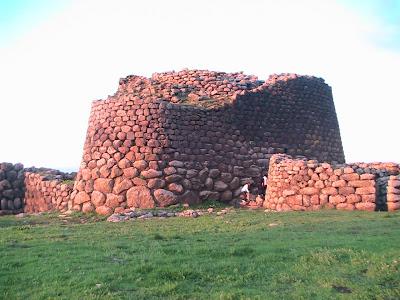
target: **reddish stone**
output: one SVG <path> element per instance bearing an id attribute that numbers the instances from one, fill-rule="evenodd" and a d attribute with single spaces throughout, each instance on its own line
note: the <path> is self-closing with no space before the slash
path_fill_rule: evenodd
<path id="1" fill-rule="evenodd" d="M 349 186 L 356 187 L 364 187 L 375 186 L 375 181 L 373 180 L 355 180 L 353 181 L 349 181 L 348 184 Z"/>
<path id="2" fill-rule="evenodd" d="M 356 192 L 354 193 L 362 195 L 371 194 L 375 194 L 376 190 L 375 187 L 358 187 L 360 188 L 356 188 Z"/>
<path id="3" fill-rule="evenodd" d="M 322 194 L 331 195 L 337 195 L 338 193 L 337 189 L 334 187 L 327 187 L 325 188 L 324 188 L 321 190 Z"/>
<path id="4" fill-rule="evenodd" d="M 162 172 L 161 171 L 153 170 L 155 169 L 150 169 L 146 171 L 142 171 L 141 174 L 144 178 L 148 179 L 160 177 L 162 176 Z"/>
<path id="5" fill-rule="evenodd" d="M 104 215 L 109 215 L 113 213 L 111 212 L 113 212 L 111 208 L 106 206 L 101 206 L 97 207 L 95 211 L 96 211 L 97 214 Z"/>
<path id="6" fill-rule="evenodd" d="M 356 193 L 355 192 L 355 191 L 354 187 L 350 187 L 347 186 L 343 187 L 339 187 L 339 194 L 345 196 L 352 194 Z"/>
<path id="7" fill-rule="evenodd" d="M 314 185 L 315 188 L 317 188 L 321 189 L 325 187 L 325 185 L 323 181 L 321 180 L 317 180 Z"/>
<path id="8" fill-rule="evenodd" d="M 392 211 L 399 210 L 400 208 L 400 202 L 388 202 L 387 205 L 388 211 Z"/>
<path id="9" fill-rule="evenodd" d="M 125 158 L 121 159 L 118 163 L 118 167 L 122 169 L 125 169 L 130 167 L 131 165 L 131 164 L 130 160 L 129 160 Z"/>
<path id="10" fill-rule="evenodd" d="M 333 203 L 331 204 L 338 205 L 336 204 L 341 203 L 346 201 L 346 197 L 341 195 L 332 195 L 330 196 L 329 197 L 329 203 Z"/>
<path id="11" fill-rule="evenodd" d="M 182 185 L 176 183 L 172 183 L 168 185 L 168 190 L 176 194 L 182 194 L 184 190 L 182 186 Z"/>
<path id="12" fill-rule="evenodd" d="M 147 187 L 143 186 L 134 186 L 128 190 L 126 195 L 128 208 L 129 207 L 146 208 L 153 208 L 155 205 L 153 198 L 150 193 L 150 191 Z"/>
<path id="13" fill-rule="evenodd" d="M 158 205 L 161 207 L 165 207 L 170 205 L 175 204 L 178 202 L 178 198 L 172 192 L 162 189 L 158 189 L 154 191 L 154 196 Z"/>
<path id="14" fill-rule="evenodd" d="M 139 175 L 139 173 L 137 169 L 133 167 L 130 167 L 123 170 L 123 176 L 127 178 L 131 178 L 130 179 L 135 177 Z"/>
<path id="15" fill-rule="evenodd" d="M 367 202 L 359 202 L 361 203 L 356 203 L 355 205 L 356 209 L 360 210 L 369 211 L 375 211 L 376 206 L 375 203 Z"/>
<path id="16" fill-rule="evenodd" d="M 145 170 L 148 166 L 148 163 L 144 160 L 138 160 L 133 163 L 133 165 L 134 167 L 140 171 L 141 171 Z"/>
<path id="17" fill-rule="evenodd" d="M 91 179 L 91 170 L 89 169 L 82 169 L 81 172 L 82 178 L 83 180 L 87 180 Z"/>
<path id="18" fill-rule="evenodd" d="M 306 187 L 300 190 L 300 192 L 301 194 L 306 195 L 310 195 L 319 194 L 320 189 L 313 187 Z"/>
<path id="19" fill-rule="evenodd" d="M 350 167 L 346 167 L 343 169 L 343 173 L 345 174 L 349 174 L 354 173 L 354 169 Z"/>
<path id="20" fill-rule="evenodd" d="M 134 186 L 146 186 L 147 184 L 146 180 L 143 179 L 139 177 L 137 177 L 132 180 Z"/>
<path id="21" fill-rule="evenodd" d="M 87 192 L 81 191 L 77 193 L 74 199 L 74 203 L 77 204 L 81 204 L 87 202 L 91 201 L 90 200 L 90 196 L 86 193 Z"/>
<path id="22" fill-rule="evenodd" d="M 351 194 L 346 196 L 346 202 L 352 204 L 352 203 L 356 203 L 361 201 L 361 196 L 356 194 Z"/>
<path id="23" fill-rule="evenodd" d="M 375 179 L 376 175 L 374 174 L 361 174 L 360 177 L 361 180 L 371 180 Z"/>
<path id="24" fill-rule="evenodd" d="M 133 184 L 131 180 L 129 179 L 124 179 L 120 182 L 115 184 L 114 189 L 113 188 L 114 193 L 119 194 L 124 191 L 129 189 L 129 188 L 133 186 Z"/>
<path id="25" fill-rule="evenodd" d="M 117 207 L 118 207 L 120 202 L 123 202 L 123 196 L 119 196 L 114 194 L 107 194 L 106 199 L 106 206 L 107 206 L 113 209 Z"/>
<path id="26" fill-rule="evenodd" d="M 332 182 L 332 187 L 345 187 L 347 185 L 346 181 L 342 179 L 343 180 L 340 180 Z"/>
<path id="27" fill-rule="evenodd" d="M 91 195 L 91 201 L 95 207 L 97 207 L 101 206 L 105 204 L 106 197 L 105 196 L 102 192 L 97 191 L 93 191 Z"/>
<path id="28" fill-rule="evenodd" d="M 340 203 L 336 205 L 336 209 L 341 210 L 347 210 L 351 211 L 355 209 L 354 205 L 349 203 Z"/>
<path id="29" fill-rule="evenodd" d="M 319 199 L 319 195 L 312 195 L 310 199 L 311 204 L 314 205 L 318 205 L 320 203 Z"/>
<path id="30" fill-rule="evenodd" d="M 124 213 L 125 209 L 126 208 L 121 207 L 117 207 L 114 209 L 114 213 L 118 214 L 123 213 Z"/>
<path id="31" fill-rule="evenodd" d="M 392 179 L 388 181 L 388 186 L 395 187 L 400 187 L 400 180 L 394 180 Z"/>
<path id="32" fill-rule="evenodd" d="M 100 170 L 100 176 L 104 178 L 106 178 L 110 175 L 111 171 L 107 166 L 108 165 L 102 165 L 104 166 L 100 167 L 99 172 Z"/>
<path id="33" fill-rule="evenodd" d="M 171 175 L 176 173 L 177 171 L 175 167 L 168 167 L 163 170 L 163 171 L 165 175 Z"/>
<path id="34" fill-rule="evenodd" d="M 110 177 L 113 178 L 115 178 L 120 176 L 124 173 L 123 172 L 116 164 L 113 168 L 112 166 Z"/>
<path id="35" fill-rule="evenodd" d="M 95 191 L 99 191 L 103 193 L 111 193 L 114 184 L 114 180 L 113 179 L 103 178 L 99 178 L 94 181 L 94 189 Z"/>
<path id="36" fill-rule="evenodd" d="M 390 202 L 396 202 L 400 201 L 400 195 L 391 194 L 387 194 L 387 201 Z"/>
<path id="37" fill-rule="evenodd" d="M 87 202 L 83 203 L 82 207 L 82 211 L 83 213 L 87 213 L 91 212 L 95 210 L 95 208 L 91 202 Z"/>
<path id="38" fill-rule="evenodd" d="M 355 173 L 352 173 L 348 174 L 344 174 L 339 177 L 344 180 L 349 181 L 359 180 L 360 177 L 359 174 Z"/>
<path id="39" fill-rule="evenodd" d="M 362 202 L 376 202 L 376 195 L 374 194 L 369 194 L 365 195 L 361 195 Z"/>

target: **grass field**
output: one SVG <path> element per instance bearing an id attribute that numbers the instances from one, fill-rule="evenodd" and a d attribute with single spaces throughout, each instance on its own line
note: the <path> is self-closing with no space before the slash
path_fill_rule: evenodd
<path id="1" fill-rule="evenodd" d="M 237 210 L 224 216 L 209 215 L 196 218 L 181 218 L 138 220 L 121 223 L 109 223 L 96 216 L 72 215 L 71 219 L 60 219 L 56 213 L 19 219 L 9 216 L 0 218 L 0 299 L 144 299 L 161 298 L 186 299 L 400 299 L 400 213 L 375 213 L 330 211 L 287 213 L 266 213 L 262 211 Z"/>

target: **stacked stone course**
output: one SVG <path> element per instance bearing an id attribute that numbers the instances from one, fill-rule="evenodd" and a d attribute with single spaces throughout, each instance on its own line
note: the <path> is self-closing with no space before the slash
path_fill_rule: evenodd
<path id="1" fill-rule="evenodd" d="M 362 163 L 343 165 L 333 165 L 303 158 L 293 158 L 287 155 L 277 154 L 272 157 L 270 163 L 268 185 L 264 204 L 265 208 L 278 211 L 301 210 L 318 210 L 325 207 L 343 210 L 386 210 L 385 205 L 390 210 L 398 209 L 398 203 L 400 195 L 393 194 L 399 192 L 396 188 L 400 186 L 396 176 L 391 176 L 388 184 L 387 175 L 399 173 L 399 165 L 391 163 Z M 388 186 L 386 202 L 386 184 Z M 381 188 L 384 193 L 379 193 Z"/>
<path id="2" fill-rule="evenodd" d="M 72 207 L 70 198 L 73 188 L 73 180 L 76 174 L 72 173 L 64 173 L 57 170 L 41 168 L 40 169 L 34 168 L 25 169 L 25 192 L 24 211 L 30 213 L 50 211 L 65 211 Z"/>
<path id="3" fill-rule="evenodd" d="M 0 163 L 0 215 L 22 212 L 24 193 L 24 174 L 23 165 L 19 163 L 15 164 L 3 162 L 4 163 Z"/>
<path id="4" fill-rule="evenodd" d="M 210 200 L 229 202 L 236 200 L 240 192 L 240 186 L 247 181 L 253 181 L 258 187 L 263 173 L 268 169 L 269 158 L 275 153 L 286 153 L 306 156 L 322 160 L 344 162 L 344 156 L 330 87 L 318 78 L 293 74 L 273 75 L 265 82 L 241 73 L 228 73 L 199 70 L 186 70 L 179 72 L 170 72 L 155 74 L 150 78 L 131 76 L 121 80 L 117 93 L 105 100 L 93 101 L 82 161 L 72 195 L 74 209 L 109 214 L 133 207 L 147 208 L 158 206 L 166 206 L 177 203 L 192 203 Z"/>
<path id="5" fill-rule="evenodd" d="M 390 176 L 388 180 L 387 189 L 387 210 L 390 211 L 400 210 L 400 176 L 398 175 L 396 176 Z"/>

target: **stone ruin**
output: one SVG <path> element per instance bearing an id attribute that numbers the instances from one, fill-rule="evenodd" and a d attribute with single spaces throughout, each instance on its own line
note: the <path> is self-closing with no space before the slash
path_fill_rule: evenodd
<path id="1" fill-rule="evenodd" d="M 152 77 L 130 76 L 120 80 L 117 92 L 106 99 L 93 101 L 80 169 L 76 175 L 43 168 L 23 168 L 22 164 L 0 163 L 0 215 L 9 213 L 77 210 L 85 212 L 95 211 L 100 214 L 129 213 L 135 208 L 163 207 L 178 203 L 195 204 L 210 200 L 235 204 L 239 202 L 240 188 L 245 182 L 252 182 L 253 194 L 265 193 L 265 199 L 259 198 L 253 204 L 273 211 L 310 210 L 329 208 L 348 210 L 400 210 L 400 166 L 393 163 L 345 164 L 339 129 L 330 87 L 320 78 L 290 74 L 271 75 L 266 81 L 241 73 L 228 73 L 199 70 L 185 70 L 178 72 L 155 73 Z M 269 173 L 268 190 L 261 190 L 262 176 Z"/>
<path id="2" fill-rule="evenodd" d="M 162 207 L 178 203 L 197 203 L 209 200 L 231 203 L 237 201 L 243 182 L 252 181 L 255 193 L 261 184 L 262 177 L 267 171 L 270 157 L 275 153 L 286 153 L 292 155 L 301 155 L 324 161 L 344 163 L 344 158 L 339 129 L 330 87 L 320 78 L 290 74 L 271 75 L 266 81 L 240 73 L 229 73 L 200 70 L 185 70 L 178 72 L 155 73 L 151 78 L 129 76 L 120 80 L 117 92 L 105 100 L 93 101 L 82 161 L 71 197 L 71 209 L 85 211 L 94 211 L 104 214 L 122 211 L 127 208 L 143 208 Z"/>

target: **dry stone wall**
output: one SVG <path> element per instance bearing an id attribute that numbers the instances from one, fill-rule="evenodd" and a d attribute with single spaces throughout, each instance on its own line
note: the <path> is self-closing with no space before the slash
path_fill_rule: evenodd
<path id="1" fill-rule="evenodd" d="M 395 210 L 399 208 L 400 193 L 396 187 L 400 187 L 400 182 L 395 175 L 399 174 L 399 165 L 391 163 L 359 163 L 344 165 L 334 165 L 304 158 L 295 158 L 282 154 L 276 154 L 271 159 L 268 174 L 268 185 L 264 204 L 265 208 L 278 211 L 301 210 L 318 210 L 325 207 L 343 210 L 365 210 L 369 211 L 382 210 Z"/>
<path id="2" fill-rule="evenodd" d="M 255 189 L 259 186 L 262 175 L 268 168 L 269 159 L 273 153 L 286 153 L 294 155 L 301 155 L 326 161 L 344 162 L 344 158 L 340 135 L 330 87 L 318 78 L 293 74 L 272 75 L 265 82 L 241 73 L 228 73 L 197 70 L 186 70 L 179 72 L 170 72 L 155 74 L 150 78 L 131 76 L 121 80 L 117 93 L 105 100 L 93 101 L 82 161 L 71 197 L 73 209 L 109 214 L 133 207 L 149 208 L 156 206 L 166 206 L 180 202 L 194 203 L 209 200 L 229 202 L 238 198 L 240 186 L 249 179 L 255 183 Z"/>
<path id="3" fill-rule="evenodd" d="M 387 210 L 389 211 L 393 211 L 400 210 L 400 176 L 398 175 L 396 176 L 390 176 L 388 180 L 387 189 Z"/>
<path id="4" fill-rule="evenodd" d="M 0 163 L 0 215 L 15 213 L 18 213 L 22 211 L 24 194 L 24 174 L 23 165 L 19 163 L 15 164 L 3 162 L 4 163 Z"/>
<path id="5" fill-rule="evenodd" d="M 55 210 L 58 211 L 65 211 L 72 208 L 72 203 L 70 200 L 70 195 L 73 189 L 73 180 L 76 174 L 72 173 L 64 173 L 56 170 L 41 168 L 40 169 L 34 168 L 28 168 L 25 173 L 25 184 L 24 207 L 24 211 L 29 213 L 51 211 Z"/>

